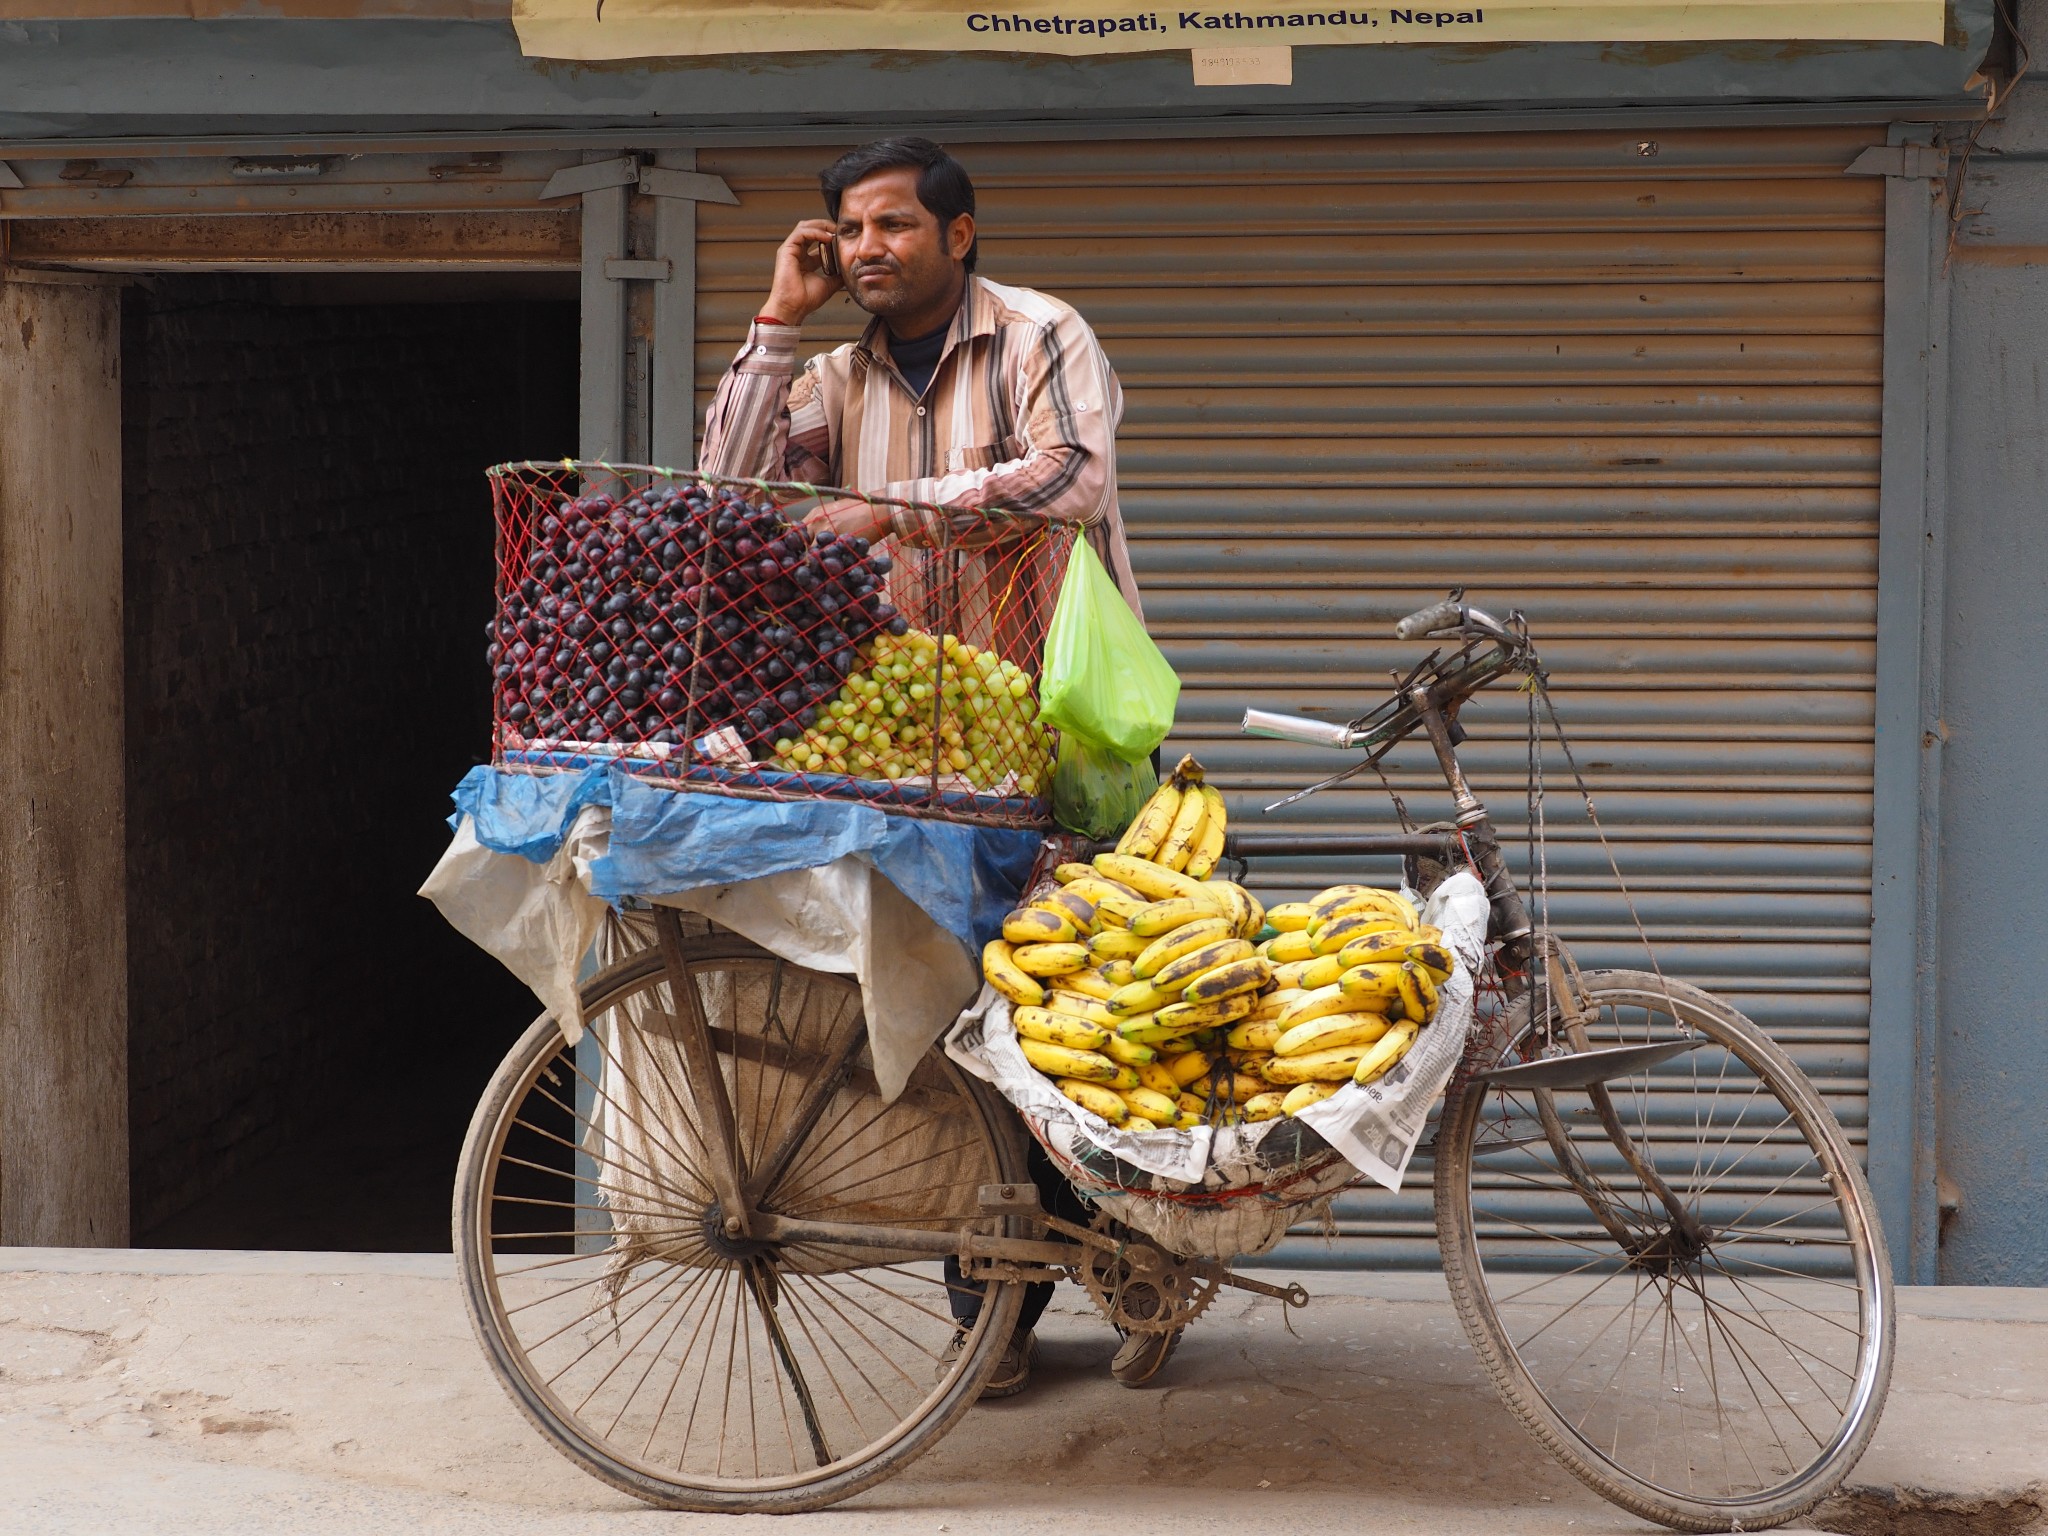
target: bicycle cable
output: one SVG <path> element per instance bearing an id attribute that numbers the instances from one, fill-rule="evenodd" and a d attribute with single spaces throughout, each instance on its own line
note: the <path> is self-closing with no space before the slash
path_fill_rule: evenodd
<path id="1" fill-rule="evenodd" d="M 1533 716 L 1535 698 L 1540 697 L 1554 734 L 1567 761 L 1610 870 L 1673 1018 L 1684 1035 L 1691 1037 L 1697 1032 L 1678 1010 L 1645 927 L 1621 872 L 1588 786 L 1564 731 L 1546 682 L 1539 669 L 1532 667 L 1529 675 L 1532 693 L 1531 711 Z M 1547 891 L 1541 899 L 1547 912 Z"/>

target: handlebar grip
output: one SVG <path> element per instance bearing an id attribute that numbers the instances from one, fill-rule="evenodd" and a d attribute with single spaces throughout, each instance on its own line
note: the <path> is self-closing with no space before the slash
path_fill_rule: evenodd
<path id="1" fill-rule="evenodd" d="M 1461 601 L 1447 600 L 1425 608 L 1399 621 L 1395 627 L 1395 637 L 1405 640 L 1428 634 L 1436 630 L 1453 626 L 1462 622 L 1464 607 Z"/>
<path id="2" fill-rule="evenodd" d="M 1243 734 L 1323 747 L 1348 748 L 1354 742 L 1350 726 L 1249 708 L 1240 724 Z"/>

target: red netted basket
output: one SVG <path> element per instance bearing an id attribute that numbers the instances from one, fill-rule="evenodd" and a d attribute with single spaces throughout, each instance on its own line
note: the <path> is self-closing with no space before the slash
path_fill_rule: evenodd
<path id="1" fill-rule="evenodd" d="M 841 490 L 638 466 L 562 461 L 493 467 L 498 597 L 487 649 L 494 676 L 493 761 L 503 768 L 545 772 L 608 763 L 679 786 L 759 799 L 848 799 L 907 814 L 1007 826 L 1047 826 L 1056 735 L 1038 720 L 1037 683 L 1045 638 L 1074 527 L 1036 514 L 955 510 Z M 868 539 L 805 526 L 807 509 L 836 501 L 866 502 L 913 531 Z"/>

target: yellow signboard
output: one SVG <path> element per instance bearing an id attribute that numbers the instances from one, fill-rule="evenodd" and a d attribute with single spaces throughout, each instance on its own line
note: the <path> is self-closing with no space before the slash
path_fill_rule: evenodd
<path id="1" fill-rule="evenodd" d="M 1135 0 L 783 0 L 513 0 L 513 17 L 523 51 L 531 57 L 597 59 L 869 50 L 1025 52 L 1085 56 L 1178 50 L 1242 43 L 1309 45 L 1356 44 L 1813 40 L 1943 42 L 1944 0 L 1708 0 L 1704 3 L 1656 3 L 1652 0 L 1581 0 L 1564 4 L 1492 0 L 1473 8 L 1359 5 L 1334 10 L 1326 0 L 1240 0 L 1184 5 Z"/>

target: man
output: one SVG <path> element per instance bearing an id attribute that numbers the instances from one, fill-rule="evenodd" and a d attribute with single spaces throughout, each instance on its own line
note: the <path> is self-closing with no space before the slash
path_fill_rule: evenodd
<path id="1" fill-rule="evenodd" d="M 965 171 L 943 148 L 923 138 L 874 142 L 848 153 L 819 175 L 829 218 L 801 220 L 777 250 L 770 293 L 709 410 L 699 464 L 716 473 L 836 485 L 971 512 L 994 507 L 1080 522 L 1135 612 L 1139 604 L 1116 498 L 1114 437 L 1122 412 L 1122 390 L 1090 327 L 1071 307 L 1045 294 L 978 279 L 974 189 Z M 873 319 L 859 340 L 796 367 L 803 322 L 842 290 Z M 928 515 L 847 501 L 819 507 L 806 519 L 850 535 L 927 536 Z"/>
<path id="2" fill-rule="evenodd" d="M 713 473 L 834 485 L 948 508 L 956 522 L 986 509 L 1024 510 L 1079 523 L 1133 608 L 1141 612 L 1116 499 L 1114 435 L 1122 414 L 1122 390 L 1090 327 L 1071 307 L 1050 296 L 976 277 L 975 191 L 964 169 L 941 147 L 920 137 L 873 142 L 846 154 L 819 175 L 828 218 L 801 220 L 777 250 L 770 292 L 709 410 L 699 464 Z M 929 539 L 934 514 L 846 499 L 819 506 L 806 519 L 847 536 Z M 804 321 L 842 290 L 873 319 L 859 340 L 796 366 Z M 1028 1383 L 1036 1327 L 1054 1287 L 1030 1285 L 1017 1330 L 984 1396 L 1011 1396 Z M 1129 1386 L 1151 1379 L 1168 1357 L 1178 1335 L 1130 1335 L 1116 1354 L 1112 1372 Z M 1032 1171 L 1047 1210 L 1084 1223 L 1090 1215 L 1034 1142 Z M 949 1300 L 964 1331 L 978 1316 L 982 1295 L 948 1262 Z"/>

